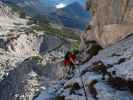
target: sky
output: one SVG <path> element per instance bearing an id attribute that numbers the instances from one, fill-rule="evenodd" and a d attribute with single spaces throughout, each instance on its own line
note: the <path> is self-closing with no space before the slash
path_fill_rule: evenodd
<path id="1" fill-rule="evenodd" d="M 54 6 L 59 5 L 63 7 L 65 5 L 71 4 L 72 3 L 76 1 L 83 5 L 85 5 L 85 1 L 87 0 L 39 0 L 46 6 L 50 6 L 50 5 Z"/>

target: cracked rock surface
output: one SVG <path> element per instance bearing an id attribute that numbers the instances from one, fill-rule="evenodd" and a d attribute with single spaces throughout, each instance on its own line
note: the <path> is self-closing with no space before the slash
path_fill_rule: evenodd
<path id="1" fill-rule="evenodd" d="M 133 51 L 132 50 L 133 36 L 131 36 L 107 48 L 102 50 L 95 56 L 87 62 L 81 65 L 75 67 L 77 68 L 74 71 L 74 76 L 69 79 L 64 79 L 57 82 L 56 84 L 49 88 L 43 91 L 36 99 L 37 100 L 56 100 L 56 98 L 65 98 L 62 100 L 86 100 L 83 88 L 80 77 L 82 72 L 82 77 L 84 82 L 88 100 L 96 100 L 90 91 L 91 88 L 93 92 L 96 88 L 97 95 L 95 96 L 99 99 L 97 100 L 132 100 L 133 98 L 133 83 L 132 68 L 132 64 L 133 54 L 132 56 Z M 100 71 L 99 69 L 95 69 L 95 71 L 91 70 L 97 65 L 94 66 L 94 63 L 101 61 L 104 65 L 108 73 L 110 73 L 112 77 L 111 78 L 107 77 L 106 76 L 104 81 L 102 78 L 102 74 L 104 73 L 104 71 L 98 72 Z M 81 88 L 79 89 L 74 89 L 73 85 L 74 83 L 78 83 Z M 93 88 L 92 88 L 90 84 L 93 80 L 95 80 L 99 81 L 95 84 Z M 71 92 L 72 88 L 74 92 L 72 94 Z M 80 73 L 79 73 L 78 69 L 80 69 Z M 113 73 L 115 70 L 115 76 Z"/>

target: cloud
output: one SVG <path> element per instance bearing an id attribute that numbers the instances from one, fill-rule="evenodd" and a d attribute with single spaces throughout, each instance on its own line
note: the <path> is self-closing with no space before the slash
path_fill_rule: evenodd
<path id="1" fill-rule="evenodd" d="M 58 9 L 63 8 L 67 5 L 63 3 L 60 3 L 56 5 L 57 10 Z"/>

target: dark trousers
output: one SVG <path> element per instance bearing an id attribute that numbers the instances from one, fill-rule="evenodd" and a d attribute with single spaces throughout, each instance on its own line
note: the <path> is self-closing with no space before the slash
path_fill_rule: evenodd
<path id="1" fill-rule="evenodd" d="M 73 72 L 75 68 L 75 65 L 74 64 L 70 64 L 69 66 L 69 70 L 68 70 L 66 78 L 70 79 L 74 76 L 74 72 Z"/>

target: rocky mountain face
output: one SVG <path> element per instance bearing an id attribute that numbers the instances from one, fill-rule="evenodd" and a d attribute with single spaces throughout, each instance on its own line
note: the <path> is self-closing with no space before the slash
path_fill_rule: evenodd
<path id="1" fill-rule="evenodd" d="M 93 58 L 79 65 L 75 65 L 76 68 L 73 71 L 73 76 L 64 79 L 59 81 L 54 85 L 47 89 L 42 92 L 41 93 L 35 100 L 132 100 L 133 98 L 133 76 L 132 72 L 133 66 L 132 68 L 133 56 L 133 45 L 132 47 L 133 40 L 133 36 L 131 36 L 105 49 L 102 49 L 97 55 L 92 57 Z M 67 75 L 70 76 L 70 74 Z M 88 55 L 90 54 L 89 52 Z"/>
<path id="2" fill-rule="evenodd" d="M 104 47 L 109 46 L 107 45 L 113 44 L 118 41 L 133 33 L 133 14 L 133 1 L 131 0 L 88 0 L 87 4 L 87 8 L 92 12 L 92 19 L 90 25 L 91 25 L 91 29 L 89 28 L 85 34 L 81 36 L 87 41 L 91 40 L 95 40 Z"/>
<path id="3" fill-rule="evenodd" d="M 40 32 L 30 27 L 34 25 L 28 25 L 28 19 L 19 18 L 19 15 L 12 10 L 12 9 L 2 2 L 0 2 L 0 100 L 132 100 L 133 98 L 133 69 L 132 65 L 133 59 L 133 36 L 131 35 L 132 31 L 132 0 L 89 0 L 88 5 L 92 12 L 93 16 L 91 24 L 91 28 L 89 24 L 86 35 L 85 33 L 81 35 L 81 39 L 85 44 L 84 49 L 77 55 L 75 67 L 70 71 L 70 66 L 64 66 L 63 62 L 64 58 L 64 53 L 70 49 L 71 45 L 68 41 L 58 37 L 46 34 L 45 32 Z M 89 40 L 96 40 L 99 44 L 95 42 Z M 102 49 L 99 45 L 106 47 Z"/>
<path id="4" fill-rule="evenodd" d="M 77 60 L 81 61 L 81 59 L 89 57 L 89 59 L 87 59 L 79 64 L 75 64 L 75 68 L 72 73 L 67 74 L 65 78 L 62 79 L 50 87 L 41 92 L 40 95 L 34 100 L 132 100 L 133 98 L 133 78 L 132 74 L 133 66 L 132 68 L 133 56 L 133 47 L 132 45 L 133 41 L 132 30 L 133 24 L 132 22 L 133 18 L 132 16 L 133 4 L 132 0 L 88 0 L 87 4 L 88 6 L 88 10 L 89 8 L 92 13 L 92 20 L 90 24 L 87 28 L 86 33 L 82 33 L 81 35 L 81 39 L 83 43 L 81 46 L 84 44 L 83 50 L 78 56 Z M 104 48 L 100 50 L 99 51 L 99 46 L 94 44 L 94 40 L 95 41 L 100 45 Z M 98 53 L 94 53 L 94 52 L 98 50 Z M 64 70 L 64 74 L 68 71 Z M 90 58 L 90 55 L 94 55 L 92 56 Z"/>

